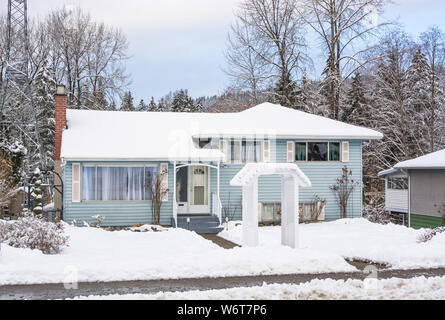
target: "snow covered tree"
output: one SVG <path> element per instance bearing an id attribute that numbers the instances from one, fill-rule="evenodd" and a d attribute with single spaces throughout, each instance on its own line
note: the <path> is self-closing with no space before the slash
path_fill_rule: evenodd
<path id="1" fill-rule="evenodd" d="M 148 107 L 148 111 L 154 112 L 158 111 L 158 106 L 155 101 L 154 97 L 151 97 L 150 103 L 149 103 Z"/>
<path id="2" fill-rule="evenodd" d="M 52 76 L 53 72 L 50 71 L 46 63 L 38 72 L 34 84 L 34 100 L 37 111 L 37 117 L 39 124 L 41 142 L 43 147 L 44 155 L 46 157 L 45 162 L 51 168 L 54 164 L 54 150 L 55 128 L 55 122 L 54 95 L 56 84 Z M 30 150 L 35 158 L 29 165 L 35 167 L 40 163 L 38 158 L 39 154 L 36 146 L 32 146 L 34 147 Z"/>
<path id="3" fill-rule="evenodd" d="M 148 106 L 143 99 L 141 99 L 138 105 L 137 110 L 137 111 L 141 112 L 148 111 L 149 107 Z"/>
<path id="4" fill-rule="evenodd" d="M 367 91 L 363 82 L 361 74 L 357 73 L 352 79 L 351 86 L 348 92 L 345 105 L 342 111 L 341 118 L 343 122 L 351 123 L 357 125 L 366 126 L 367 112 L 369 108 L 367 99 L 366 98 L 366 91 Z"/>
<path id="5" fill-rule="evenodd" d="M 302 0 L 296 7 L 301 17 L 321 39 L 323 48 L 326 54 L 326 67 L 324 71 L 325 78 L 323 82 L 329 110 L 330 117 L 339 120 L 341 100 L 341 90 L 348 79 L 361 68 L 372 60 L 362 55 L 373 46 L 373 40 L 378 40 L 374 37 L 386 23 L 373 20 L 390 0 L 354 0 L 350 1 L 336 0 Z"/>
<path id="6" fill-rule="evenodd" d="M 294 0 L 244 0 L 239 4 L 239 9 L 236 13 L 236 22 L 233 26 L 229 36 L 228 61 L 230 73 L 235 79 L 235 87 L 239 88 L 239 84 L 244 84 L 242 89 L 248 92 L 258 101 L 262 90 L 272 89 L 268 96 L 274 96 L 275 100 L 289 106 L 292 99 L 292 79 L 297 79 L 302 69 L 302 64 L 310 60 L 306 53 L 306 42 L 303 22 L 297 13 Z"/>
<path id="7" fill-rule="evenodd" d="M 428 135 L 428 126 L 427 113 L 430 109 L 431 81 L 430 83 L 431 71 L 425 56 L 419 48 L 414 56 L 411 64 L 405 74 L 404 85 L 404 89 L 406 93 L 405 108 L 407 118 L 408 136 L 408 141 L 410 153 L 408 158 L 413 158 L 428 153 L 430 149 Z"/>
<path id="8" fill-rule="evenodd" d="M 131 91 L 129 91 L 125 93 L 123 98 L 120 110 L 123 111 L 134 111 L 136 110 L 134 104 L 134 99 L 132 94 Z"/>
<path id="9" fill-rule="evenodd" d="M 36 215 L 41 215 L 43 212 L 43 195 L 41 187 L 42 183 L 42 179 L 40 170 L 38 168 L 34 171 L 33 175 L 32 194 L 31 192 L 33 204 L 33 214 Z"/>
<path id="10" fill-rule="evenodd" d="M 174 112 L 202 112 L 203 108 L 201 104 L 199 103 L 195 103 L 191 97 L 188 94 L 187 90 L 179 90 L 175 95 L 172 102 L 171 111 Z"/>
<path id="11" fill-rule="evenodd" d="M 443 81 L 445 70 L 445 36 L 438 27 L 431 27 L 426 32 L 422 33 L 420 37 L 422 50 L 425 54 L 431 69 L 430 84 L 431 99 L 430 106 L 430 110 L 428 116 L 428 127 L 430 143 L 430 153 L 445 147 L 445 106 Z"/>

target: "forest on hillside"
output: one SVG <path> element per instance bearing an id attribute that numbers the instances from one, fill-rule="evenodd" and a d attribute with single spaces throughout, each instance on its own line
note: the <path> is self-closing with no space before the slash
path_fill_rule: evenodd
<path id="1" fill-rule="evenodd" d="M 235 11 L 235 21 L 228 32 L 225 54 L 227 63 L 225 70 L 230 80 L 223 94 L 207 97 L 191 97 L 186 88 L 167 88 L 165 96 L 157 100 L 147 95 L 147 100 L 134 101 L 133 94 L 129 89 L 131 76 L 126 70 L 129 43 L 124 33 L 117 28 L 97 22 L 89 13 L 79 8 L 72 10 L 56 10 L 30 24 L 29 66 L 39 126 L 46 162 L 52 165 L 54 140 L 54 94 L 56 84 L 64 84 L 67 89 L 69 107 L 79 109 L 174 112 L 230 112 L 243 110 L 266 101 L 380 131 L 386 136 L 380 141 L 366 142 L 364 146 L 364 179 L 367 201 L 374 202 L 372 195 L 382 187 L 376 173 L 402 161 L 445 148 L 445 35 L 438 27 L 432 26 L 413 39 L 396 21 L 385 21 L 383 15 L 390 0 L 243 0 Z M 3 127 L 0 131 L 0 159 L 1 175 L 0 195 L 21 183 L 21 170 L 32 171 L 39 164 L 40 150 L 26 138 L 26 133 Z M 6 16 L 0 18 L 0 70 L 3 76 L 6 60 Z M 21 118 L 20 103 L 11 98 L 5 106 L 10 115 Z M 315 66 L 313 42 L 323 55 L 324 66 Z M 316 69 L 323 69 L 322 74 L 314 75 Z M 27 128 L 33 130 L 31 123 Z"/>

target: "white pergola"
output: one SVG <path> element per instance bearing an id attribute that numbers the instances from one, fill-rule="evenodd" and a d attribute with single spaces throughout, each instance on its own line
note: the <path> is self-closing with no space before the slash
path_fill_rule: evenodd
<path id="1" fill-rule="evenodd" d="M 258 177 L 265 175 L 278 175 L 282 177 L 281 215 L 282 245 L 288 246 L 295 248 L 299 248 L 299 235 L 298 231 L 299 225 L 299 187 L 310 187 L 311 183 L 307 176 L 304 174 L 296 164 L 284 163 L 252 163 L 246 165 L 231 181 L 231 186 L 239 186 L 243 187 L 242 196 L 243 242 L 243 246 L 250 247 L 257 247 L 259 242 L 258 231 L 258 219 L 259 215 L 258 208 Z"/>

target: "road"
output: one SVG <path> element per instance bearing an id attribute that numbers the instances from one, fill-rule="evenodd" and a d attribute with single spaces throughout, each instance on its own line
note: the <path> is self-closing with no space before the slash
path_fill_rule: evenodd
<path id="1" fill-rule="evenodd" d="M 357 272 L 345 273 L 306 274 L 258 276 L 240 277 L 214 278 L 190 279 L 168 280 L 134 281 L 99 283 L 80 283 L 77 290 L 68 290 L 64 288 L 63 284 L 27 285 L 0 286 L 0 300 L 15 300 L 20 299 L 36 300 L 59 299 L 73 298 L 79 296 L 125 294 L 153 294 L 162 291 L 179 291 L 224 289 L 238 287 L 244 287 L 261 286 L 264 282 L 269 283 L 280 283 L 299 284 L 316 279 L 364 279 L 370 275 L 369 272 L 359 271 Z M 421 269 L 417 270 L 379 270 L 376 276 L 380 279 L 395 278 L 411 278 L 421 276 L 430 277 L 441 276 L 445 276 L 445 269 Z"/>

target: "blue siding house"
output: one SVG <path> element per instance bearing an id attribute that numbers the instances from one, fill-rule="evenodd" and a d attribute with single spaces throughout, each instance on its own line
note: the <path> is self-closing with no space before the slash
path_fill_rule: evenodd
<path id="1" fill-rule="evenodd" d="M 382 139 L 382 134 L 372 130 L 351 125 L 272 104 L 265 103 L 239 113 L 212 114 L 96 111 L 67 110 L 58 121 L 63 121 L 66 115 L 66 126 L 55 135 L 61 135 L 60 167 L 64 187 L 62 200 L 63 218 L 66 222 L 91 222 L 94 215 L 105 216 L 104 226 L 126 226 L 151 223 L 151 195 L 147 187 L 147 177 L 156 172 L 164 172 L 162 184 L 167 193 L 164 197 L 161 209 L 161 225 L 187 227 L 200 232 L 210 232 L 216 230 L 222 220 L 241 220 L 241 187 L 230 186 L 230 181 L 247 163 L 256 162 L 283 163 L 296 163 L 312 182 L 312 187 L 302 189 L 299 196 L 301 213 L 304 217 L 308 206 L 315 201 L 326 201 L 320 220 L 333 220 L 341 218 L 340 209 L 330 188 L 342 174 L 342 169 L 347 165 L 356 181 L 362 182 L 362 140 Z M 281 178 L 273 175 L 259 178 L 259 220 L 266 223 L 279 221 L 281 194 Z M 348 217 L 362 217 L 362 189 L 361 184 L 352 194 L 348 208 Z"/>

